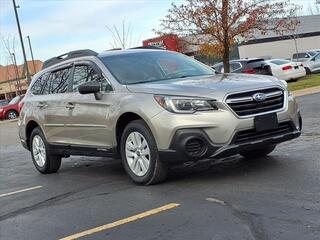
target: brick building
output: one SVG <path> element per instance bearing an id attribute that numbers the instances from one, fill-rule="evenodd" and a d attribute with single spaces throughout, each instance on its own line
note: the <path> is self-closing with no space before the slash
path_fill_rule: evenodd
<path id="1" fill-rule="evenodd" d="M 18 65 L 16 69 L 15 65 L 11 64 L 11 65 L 4 66 L 0 65 L 0 100 L 3 99 L 10 99 L 20 94 L 21 94 L 25 93 L 28 87 L 28 83 L 25 76 L 25 71 L 24 64 L 20 65 Z M 34 61 L 35 69 L 32 61 L 28 61 L 28 66 L 31 76 L 32 76 L 36 73 L 41 70 L 42 66 L 42 61 L 38 60 Z"/>

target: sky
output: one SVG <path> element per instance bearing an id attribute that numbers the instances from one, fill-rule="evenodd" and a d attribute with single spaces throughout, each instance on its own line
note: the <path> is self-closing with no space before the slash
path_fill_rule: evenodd
<path id="1" fill-rule="evenodd" d="M 179 4 L 185 0 L 16 0 L 16 4 L 19 5 L 18 12 L 28 60 L 32 59 L 31 58 L 26 36 L 30 36 L 34 57 L 43 61 L 51 57 L 59 55 L 72 50 L 81 49 L 91 49 L 99 52 L 112 48 L 112 36 L 107 26 L 111 27 L 115 25 L 120 29 L 123 21 L 128 25 L 131 24 L 133 28 L 132 41 L 132 46 L 137 46 L 142 44 L 142 40 L 155 37 L 153 30 L 159 25 L 160 21 L 166 14 L 172 2 Z M 7 65 L 9 58 L 3 40 L 8 38 L 15 39 L 15 50 L 18 64 L 23 64 L 22 52 L 20 46 L 19 37 L 12 2 L 12 0 L 0 0 L 0 65 Z M 307 12 L 307 8 L 316 0 L 291 0 L 292 2 L 303 6 L 302 14 Z"/>

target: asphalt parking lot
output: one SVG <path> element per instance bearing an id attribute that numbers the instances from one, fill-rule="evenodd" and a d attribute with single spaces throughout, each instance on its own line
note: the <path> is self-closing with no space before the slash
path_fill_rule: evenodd
<path id="1" fill-rule="evenodd" d="M 303 133 L 301 137 L 290 142 L 282 143 L 270 156 L 249 161 L 239 157 L 234 157 L 225 163 L 173 170 L 167 182 L 158 185 L 145 187 L 134 185 L 127 177 L 118 160 L 111 159 L 75 156 L 64 160 L 58 174 L 40 175 L 33 166 L 29 152 L 22 148 L 17 137 L 16 122 L 0 123 L 0 239 L 87 239 L 211 239 L 217 240 L 234 239 L 255 239 L 259 240 L 276 239 L 288 239 L 318 240 L 320 235 L 320 103 L 320 93 L 298 98 L 304 122 Z"/>

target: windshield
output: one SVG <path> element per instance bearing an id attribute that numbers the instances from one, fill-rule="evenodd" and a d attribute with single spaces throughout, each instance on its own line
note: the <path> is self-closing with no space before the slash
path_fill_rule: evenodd
<path id="1" fill-rule="evenodd" d="M 317 53 L 318 52 L 311 51 L 309 52 L 308 52 L 312 57 L 316 55 Z"/>
<path id="2" fill-rule="evenodd" d="M 203 65 L 195 60 L 191 59 L 191 58 L 181 54 L 165 51 L 153 51 L 151 52 L 135 52 L 123 54 L 101 57 L 102 61 L 116 79 L 122 84 L 127 85 L 141 83 L 158 81 L 179 78 L 208 75 L 214 75 L 214 71 L 210 68 Z"/>
<path id="3" fill-rule="evenodd" d="M 8 105 L 10 105 L 15 104 L 19 102 L 20 96 L 17 96 L 15 97 L 10 101 Z"/>

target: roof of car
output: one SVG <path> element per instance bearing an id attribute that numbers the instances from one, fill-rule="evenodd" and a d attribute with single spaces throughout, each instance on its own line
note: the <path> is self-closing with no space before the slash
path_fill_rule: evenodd
<path id="1" fill-rule="evenodd" d="M 160 49 L 142 49 L 134 48 L 136 49 L 120 50 L 115 50 L 105 51 L 98 54 L 98 57 L 102 57 L 118 55 L 123 55 L 136 53 L 149 52 L 167 51 L 168 50 Z"/>
<path id="2" fill-rule="evenodd" d="M 149 46 L 145 46 L 147 47 L 139 47 L 126 50 L 109 50 L 99 53 L 96 52 L 89 49 L 79 50 L 72 51 L 55 57 L 51 58 L 47 60 L 43 63 L 42 70 L 54 66 L 58 66 L 67 62 L 71 62 L 67 60 L 75 59 L 81 57 L 86 57 L 93 56 L 100 57 L 111 56 L 128 54 L 142 52 L 144 52 L 166 51 L 165 49 Z"/>

